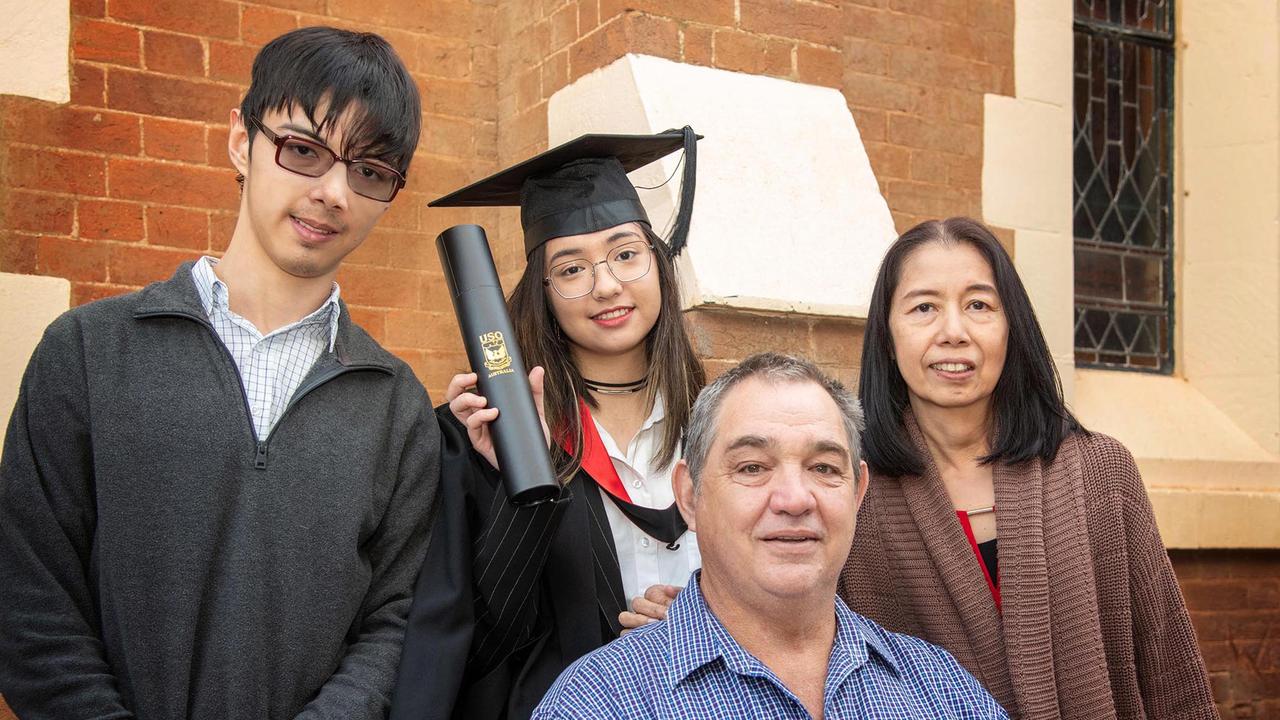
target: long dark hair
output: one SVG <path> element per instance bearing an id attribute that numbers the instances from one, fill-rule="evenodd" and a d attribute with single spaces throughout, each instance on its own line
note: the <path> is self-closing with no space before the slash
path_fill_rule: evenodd
<path id="1" fill-rule="evenodd" d="M 577 398 L 582 397 L 592 409 L 598 406 L 587 390 L 570 348 L 570 341 L 553 315 L 542 280 L 547 272 L 544 252 L 539 248 L 529 255 L 524 273 L 508 299 L 508 307 L 526 366 L 540 365 L 546 370 L 544 400 L 547 423 L 555 437 L 567 436 L 573 449 L 572 454 L 553 451 L 557 472 L 563 481 L 576 472 L 581 460 L 583 432 Z M 694 352 L 685 329 L 675 268 L 668 244 L 645 224 L 639 223 L 653 248 L 654 263 L 659 279 L 660 305 L 658 318 L 645 339 L 648 374 L 648 403 L 650 407 L 658 393 L 662 396 L 665 412 L 663 437 L 651 467 L 662 468 L 675 458 L 693 403 L 706 381 L 702 364 Z"/>
<path id="2" fill-rule="evenodd" d="M 904 427 L 904 413 L 909 406 L 908 389 L 895 361 L 889 323 L 891 305 L 905 260 L 923 244 L 967 242 L 982 254 L 991 268 L 1008 325 L 1006 359 L 993 393 L 993 428 L 989 454 L 979 459 L 984 464 L 1000 461 L 1011 464 L 1038 457 L 1050 463 L 1068 434 L 1084 429 L 1065 406 L 1060 379 L 1026 291 L 1007 252 L 987 227 L 970 218 L 955 217 L 924 222 L 903 233 L 888 250 L 880 267 L 870 303 L 864 340 L 858 393 L 866 415 L 866 430 L 863 437 L 866 460 L 871 468 L 883 476 L 920 475 L 925 466 Z"/>

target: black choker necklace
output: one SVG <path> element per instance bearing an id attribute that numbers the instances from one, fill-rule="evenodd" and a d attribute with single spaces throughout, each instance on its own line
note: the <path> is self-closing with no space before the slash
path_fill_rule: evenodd
<path id="1" fill-rule="evenodd" d="M 583 378 L 583 382 L 588 389 L 599 394 L 610 395 L 624 395 L 636 393 L 646 387 L 648 383 L 648 377 L 646 376 L 638 380 L 624 383 L 606 383 Z"/>

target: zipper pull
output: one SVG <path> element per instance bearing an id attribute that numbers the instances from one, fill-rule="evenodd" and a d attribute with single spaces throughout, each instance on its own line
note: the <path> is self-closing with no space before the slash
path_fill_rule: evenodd
<path id="1" fill-rule="evenodd" d="M 268 456 L 267 445 L 266 441 L 260 441 L 257 445 L 254 465 L 256 469 L 267 469 L 267 460 Z"/>

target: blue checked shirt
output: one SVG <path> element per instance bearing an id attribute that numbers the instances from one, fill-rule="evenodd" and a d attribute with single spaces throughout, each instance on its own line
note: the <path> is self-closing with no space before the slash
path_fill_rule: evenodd
<path id="1" fill-rule="evenodd" d="M 579 659 L 564 672 L 535 711 L 532 720 L 604 718 L 724 719 L 767 718 L 811 718 L 804 706 L 766 666 L 738 645 L 706 605 L 696 573 L 668 610 L 668 619 L 639 629 Z M 917 638 L 890 632 L 850 610 L 838 597 L 835 601 L 837 629 L 824 688 L 824 718 L 904 719 L 908 718 L 1007 719 L 1008 715 L 968 672 L 945 651 Z"/>
<path id="2" fill-rule="evenodd" d="M 252 323 L 229 309 L 227 287 L 212 270 L 218 260 L 205 256 L 194 264 L 191 272 L 204 309 L 216 333 L 231 354 L 239 372 L 257 440 L 265 440 L 288 405 L 290 399 L 314 364 L 326 350 L 333 351 L 339 316 L 339 288 L 335 282 L 327 300 L 316 310 L 302 319 L 263 336 Z"/>

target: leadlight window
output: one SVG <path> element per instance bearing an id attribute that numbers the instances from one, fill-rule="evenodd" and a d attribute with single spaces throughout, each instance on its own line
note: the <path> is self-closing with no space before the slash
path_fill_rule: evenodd
<path id="1" fill-rule="evenodd" d="M 1074 30 L 1074 164 L 1075 356 L 1077 365 L 1168 373 L 1172 371 L 1173 291 L 1172 260 L 1173 0 L 1076 0 Z"/>

